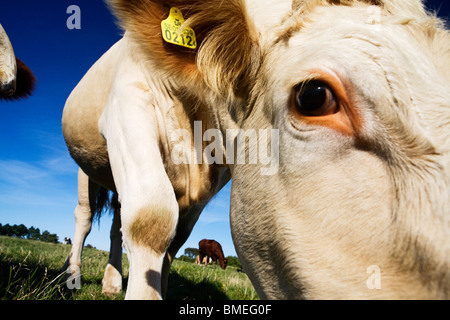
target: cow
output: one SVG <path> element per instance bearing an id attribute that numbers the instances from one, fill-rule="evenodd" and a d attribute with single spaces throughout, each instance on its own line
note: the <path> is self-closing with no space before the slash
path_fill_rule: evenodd
<path id="1" fill-rule="evenodd" d="M 220 243 L 214 240 L 213 240 L 204 239 L 199 242 L 199 255 L 200 261 L 202 261 L 206 258 L 211 260 L 215 262 L 215 265 L 217 265 L 217 261 L 219 261 L 221 268 L 225 270 L 227 266 L 227 259 L 225 259 Z"/>
<path id="2" fill-rule="evenodd" d="M 189 236 L 204 206 L 228 181 L 232 180 L 230 218 L 233 241 L 242 265 L 261 299 L 448 299 L 450 290 L 450 239 L 449 235 L 450 181 L 450 35 L 443 22 L 427 11 L 420 0 L 295 0 L 291 1 L 211 0 L 109 0 L 109 4 L 124 30 L 124 37 L 98 60 L 69 96 L 63 114 L 63 132 L 70 153 L 79 166 L 79 203 L 76 210 L 77 224 L 89 224 L 96 209 L 95 191 L 103 187 L 118 196 L 121 230 L 130 265 L 126 299 L 162 299 L 165 294 L 170 266 L 176 253 Z M 112 266 L 115 281 L 119 282 L 120 272 Z"/>
<path id="3" fill-rule="evenodd" d="M 0 23 L 0 100 L 14 100 L 27 97 L 31 94 L 35 87 L 36 79 L 33 73 L 28 66 L 25 65 L 20 59 L 16 58 L 12 45 L 2 25 Z"/>

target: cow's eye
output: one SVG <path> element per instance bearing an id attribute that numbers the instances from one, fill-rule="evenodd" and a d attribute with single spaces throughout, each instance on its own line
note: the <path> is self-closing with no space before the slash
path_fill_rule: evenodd
<path id="1" fill-rule="evenodd" d="M 296 109 L 301 115 L 308 116 L 322 116 L 337 113 L 339 108 L 335 95 L 330 87 L 325 83 L 321 81 L 311 81 L 305 84 L 301 84 L 295 88 L 296 94 L 295 99 Z"/>

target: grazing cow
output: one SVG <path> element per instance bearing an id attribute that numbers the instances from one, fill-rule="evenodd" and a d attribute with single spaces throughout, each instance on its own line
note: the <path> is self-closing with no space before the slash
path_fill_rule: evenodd
<path id="1" fill-rule="evenodd" d="M 216 266 L 217 264 L 217 260 L 218 260 L 222 269 L 226 269 L 227 265 L 227 261 L 224 256 L 221 245 L 217 241 L 213 240 L 210 240 L 204 239 L 199 242 L 199 252 L 200 260 L 203 261 L 205 257 L 210 259 L 215 262 Z"/>
<path id="2" fill-rule="evenodd" d="M 171 261 L 189 235 L 205 204 L 232 177 L 230 227 L 238 256 L 260 297 L 264 299 L 395 299 L 450 298 L 450 239 L 449 235 L 450 181 L 450 36 L 443 23 L 427 11 L 420 0 L 294 0 L 287 10 L 279 1 L 221 0 L 109 0 L 125 31 L 124 37 L 93 66 L 69 97 L 63 114 L 63 130 L 70 153 L 80 166 L 79 223 L 89 223 L 95 210 L 95 191 L 101 186 L 118 194 L 124 244 L 131 262 L 126 299 L 161 299 L 164 295 Z"/>
<path id="3" fill-rule="evenodd" d="M 6 33 L 1 24 L 0 25 L 0 100 L 13 100 L 29 96 L 33 90 L 35 85 L 35 78 L 31 70 L 20 60 L 15 57 L 14 50 Z"/>

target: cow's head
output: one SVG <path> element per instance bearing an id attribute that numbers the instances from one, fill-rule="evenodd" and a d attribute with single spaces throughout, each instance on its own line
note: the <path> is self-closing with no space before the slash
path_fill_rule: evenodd
<path id="1" fill-rule="evenodd" d="M 227 267 L 227 259 L 222 259 L 224 260 L 219 260 L 221 268 L 225 270 Z"/>
<path id="2" fill-rule="evenodd" d="M 15 57 L 14 50 L 6 33 L 0 24 L 0 99 L 10 100 L 17 99 L 29 96 L 33 90 L 35 85 L 35 78 L 31 70 L 20 60 Z"/>
<path id="3" fill-rule="evenodd" d="M 207 104 L 220 129 L 236 128 L 261 132 L 258 143 L 246 148 L 249 153 L 262 146 L 277 145 L 278 166 L 275 171 L 264 171 L 266 163 L 228 163 L 232 172 L 231 223 L 236 249 L 246 271 L 262 298 L 448 298 L 450 287 L 449 243 L 450 109 L 450 35 L 436 18 L 426 13 L 421 2 L 414 0 L 297 0 L 276 25 L 264 24 L 276 12 L 266 0 L 257 11 L 258 1 L 231 0 L 195 1 L 128 1 L 114 0 L 110 3 L 126 29 L 141 47 L 143 58 L 166 72 L 176 92 Z M 186 23 L 197 32 L 198 46 L 194 51 L 163 42 L 160 22 L 166 18 L 171 7 L 179 8 L 187 19 Z M 236 137 L 227 135 L 228 142 Z"/>

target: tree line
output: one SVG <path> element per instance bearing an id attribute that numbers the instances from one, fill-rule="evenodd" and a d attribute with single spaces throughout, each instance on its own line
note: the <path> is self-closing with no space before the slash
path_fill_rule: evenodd
<path id="1" fill-rule="evenodd" d="M 0 235 L 4 236 L 15 237 L 23 239 L 37 240 L 38 241 L 53 243 L 58 243 L 58 236 L 55 234 L 53 234 L 46 230 L 41 233 L 40 229 L 33 226 L 29 228 L 22 224 L 18 225 L 8 225 L 10 224 L 2 225 L 0 222 Z"/>

